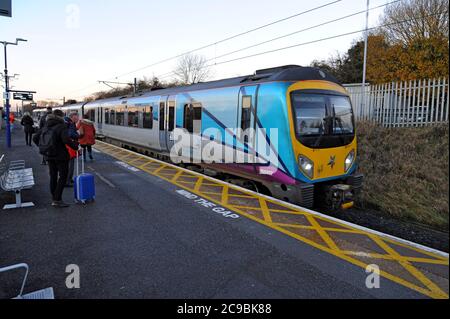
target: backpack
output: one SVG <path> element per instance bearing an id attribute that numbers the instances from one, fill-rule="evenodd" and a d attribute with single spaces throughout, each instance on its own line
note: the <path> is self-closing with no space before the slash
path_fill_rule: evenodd
<path id="1" fill-rule="evenodd" d="M 41 131 L 39 142 L 39 146 L 38 144 L 40 154 L 41 154 L 47 157 L 53 157 L 57 156 L 56 141 L 56 135 L 55 130 L 46 126 Z"/>

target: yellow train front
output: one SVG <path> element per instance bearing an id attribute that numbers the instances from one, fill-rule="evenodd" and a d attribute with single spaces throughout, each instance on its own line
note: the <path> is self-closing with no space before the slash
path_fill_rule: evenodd
<path id="1" fill-rule="evenodd" d="M 350 99 L 345 89 L 340 85 L 334 82 L 318 80 L 299 81 L 288 88 L 288 108 L 290 123 L 290 132 L 294 155 L 298 162 L 298 177 L 313 187 L 316 204 L 325 204 L 335 209 L 352 207 L 355 196 L 362 186 L 363 175 L 356 173 L 357 142 L 354 117 Z M 305 203 L 310 207 L 312 203 Z"/>

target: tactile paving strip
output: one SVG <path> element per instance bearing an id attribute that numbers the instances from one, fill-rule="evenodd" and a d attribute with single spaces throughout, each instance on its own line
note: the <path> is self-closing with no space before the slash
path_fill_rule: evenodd
<path id="1" fill-rule="evenodd" d="M 148 173 L 159 177 L 177 186 L 231 210 L 241 215 L 258 222 L 365 269 L 369 265 L 375 264 L 379 267 L 381 276 L 433 298 L 448 299 L 449 283 L 448 255 L 442 255 L 422 249 L 406 242 L 400 241 L 361 229 L 300 207 L 279 201 L 206 176 L 139 154 L 102 142 L 97 142 L 94 148 L 119 160 Z"/>

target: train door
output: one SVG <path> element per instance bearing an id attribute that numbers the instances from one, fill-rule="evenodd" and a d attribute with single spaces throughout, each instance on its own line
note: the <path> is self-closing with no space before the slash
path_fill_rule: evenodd
<path id="1" fill-rule="evenodd" d="M 255 154 L 254 152 L 256 139 L 256 116 L 257 98 L 256 100 L 258 86 L 247 86 L 241 88 L 239 94 L 238 117 L 238 128 L 241 129 L 240 133 L 238 134 L 238 138 L 242 144 L 245 154 L 250 154 L 248 160 L 252 161 Z"/>
<path id="2" fill-rule="evenodd" d="M 167 119 L 166 132 L 166 140 L 167 150 L 170 152 L 175 142 L 174 133 L 175 126 L 176 120 L 175 122 L 176 112 L 176 96 L 169 96 L 169 97 L 166 104 L 166 114 Z"/>
<path id="3" fill-rule="evenodd" d="M 174 143 L 174 138 L 173 133 L 175 126 L 175 96 L 165 96 L 161 97 L 159 105 L 159 139 L 162 152 L 163 151 L 170 151 Z"/>
<path id="4" fill-rule="evenodd" d="M 166 108 L 167 96 L 165 96 L 160 98 L 159 105 L 159 118 L 158 116 L 159 122 L 159 138 L 160 146 L 162 151 L 166 151 L 167 149 L 166 136 Z"/>
<path id="5" fill-rule="evenodd" d="M 97 127 L 100 134 L 102 132 L 103 120 L 103 109 L 102 107 L 98 107 L 96 108 L 97 116 L 96 115 L 97 123 Z"/>

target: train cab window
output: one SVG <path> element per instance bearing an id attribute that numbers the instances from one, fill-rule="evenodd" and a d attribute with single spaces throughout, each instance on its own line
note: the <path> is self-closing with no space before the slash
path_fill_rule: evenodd
<path id="1" fill-rule="evenodd" d="M 124 123 L 125 119 L 125 113 L 123 108 L 116 108 L 115 111 L 115 124 L 121 126 L 122 126 L 126 123 Z"/>
<path id="2" fill-rule="evenodd" d="M 136 108 L 128 108 L 128 126 L 137 128 L 139 125 L 139 110 Z"/>
<path id="3" fill-rule="evenodd" d="M 296 126 L 296 132 L 297 136 L 314 135 L 320 134 L 324 132 L 328 132 L 328 125 L 325 120 L 327 113 L 327 96 L 319 94 L 306 94 L 293 94 L 293 102 Z"/>
<path id="4" fill-rule="evenodd" d="M 168 131 L 171 132 L 174 130 L 175 122 L 175 102 L 173 101 L 169 101 L 168 104 L 168 118 L 169 116 L 168 122 L 169 120 L 168 127 Z"/>
<path id="5" fill-rule="evenodd" d="M 160 109 L 159 116 L 159 127 L 160 131 L 164 131 L 165 113 L 165 102 L 160 102 L 160 104 L 159 111 Z"/>
<path id="6" fill-rule="evenodd" d="M 251 114 L 252 100 L 252 96 L 243 96 L 242 99 L 242 106 L 241 123 L 241 127 L 244 131 L 251 127 Z"/>
<path id="7" fill-rule="evenodd" d="M 153 107 L 149 106 L 144 108 L 142 113 L 143 117 L 143 128 L 152 129 L 153 127 Z"/>

